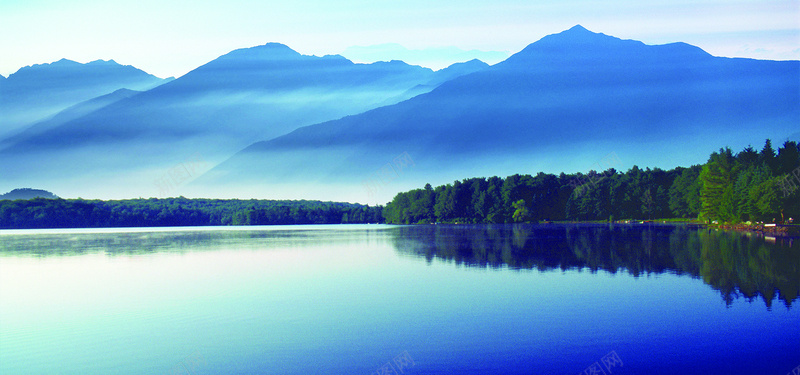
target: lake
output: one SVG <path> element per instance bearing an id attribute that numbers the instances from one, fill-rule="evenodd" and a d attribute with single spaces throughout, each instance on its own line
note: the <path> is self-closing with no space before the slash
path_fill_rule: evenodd
<path id="1" fill-rule="evenodd" d="M 365 225 L 0 231 L 0 374 L 626 374 L 793 374 L 800 365 L 800 240 L 669 225 L 445 225 L 411 226 Z"/>

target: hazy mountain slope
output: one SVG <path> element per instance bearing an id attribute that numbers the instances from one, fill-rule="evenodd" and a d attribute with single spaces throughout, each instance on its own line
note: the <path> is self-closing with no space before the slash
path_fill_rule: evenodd
<path id="1" fill-rule="evenodd" d="M 442 84 L 455 78 L 483 70 L 489 67 L 490 65 L 480 60 L 475 59 L 464 62 L 452 64 L 448 67 L 441 70 L 437 71 L 432 81 L 428 82 L 427 85 L 437 87 Z"/>
<path id="2" fill-rule="evenodd" d="M 234 51 L 198 68 L 174 81 L 65 124 L 45 134 L 19 141 L 15 148 L 20 151 L 61 149 L 117 143 L 168 141 L 186 142 L 193 138 L 214 139 L 211 143 L 196 142 L 192 147 L 205 149 L 208 154 L 225 153 L 243 147 L 255 138 L 268 138 L 283 134 L 300 126 L 337 118 L 373 108 L 389 97 L 393 97 L 420 83 L 428 81 L 433 71 L 400 62 L 365 64 L 356 64 L 337 56 L 316 57 L 302 55 L 283 45 L 272 43 L 267 45 Z"/>
<path id="3" fill-rule="evenodd" d="M 27 139 L 46 132 L 67 122 L 81 117 L 123 99 L 129 98 L 142 92 L 125 89 L 120 89 L 112 93 L 95 98 L 86 101 L 72 106 L 62 111 L 50 118 L 36 123 L 27 127 L 21 132 L 0 141 L 0 149 L 16 143 L 22 140 Z"/>
<path id="4" fill-rule="evenodd" d="M 0 87 L 0 137 L 6 135 L 34 122 L 45 119 L 72 105 L 124 88 L 134 90 L 147 90 L 168 81 L 154 76 L 131 66 L 123 66 L 111 60 L 107 61 L 99 60 L 84 64 L 63 59 L 52 63 L 35 65 L 22 68 L 5 79 Z"/>
<path id="5" fill-rule="evenodd" d="M 296 194 L 310 198 L 386 202 L 394 192 L 429 182 L 436 184 L 466 177 L 538 172 L 586 171 L 600 167 L 628 168 L 632 165 L 670 167 L 703 162 L 707 155 L 723 144 L 737 149 L 768 137 L 779 138 L 796 131 L 800 117 L 800 61 L 764 61 L 713 57 L 696 47 L 681 43 L 652 46 L 595 33 L 579 26 L 544 38 L 504 61 L 487 69 L 449 81 L 431 92 L 395 105 L 300 129 L 279 138 L 252 145 L 194 182 L 193 194 L 244 196 L 250 194 L 284 197 Z M 612 152 L 617 165 L 602 164 Z"/>
<path id="6" fill-rule="evenodd" d="M 358 113 L 407 98 L 409 89 L 441 78 L 431 70 L 397 61 L 368 64 L 356 64 L 340 56 L 304 56 L 281 44 L 271 43 L 266 45 L 232 51 L 169 83 L 110 105 L 42 132 L 19 137 L 0 152 L 0 170 L 7 179 L 23 181 L 45 177 L 50 181 L 69 180 L 73 188 L 58 188 L 67 196 L 71 193 L 82 194 L 83 185 L 108 189 L 93 182 L 100 178 L 109 186 L 121 186 L 113 193 L 118 197 L 134 195 L 151 196 L 154 192 L 153 181 L 192 155 L 200 155 L 209 166 L 225 159 L 258 139 L 266 139 L 284 134 L 299 127 Z"/>
<path id="7" fill-rule="evenodd" d="M 403 94 L 403 99 L 409 99 L 421 94 L 429 92 L 442 84 L 455 78 L 469 74 L 486 69 L 489 65 L 477 59 L 475 59 L 461 63 L 456 63 L 446 68 L 436 71 L 430 80 L 424 84 L 419 85 L 411 89 Z M 394 103 L 386 103 L 388 105 Z"/>

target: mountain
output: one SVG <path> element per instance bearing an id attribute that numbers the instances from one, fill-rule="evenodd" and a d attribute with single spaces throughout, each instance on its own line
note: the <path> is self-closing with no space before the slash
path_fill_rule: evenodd
<path id="1" fill-rule="evenodd" d="M 438 71 L 436 71 L 435 76 L 432 81 L 428 82 L 427 85 L 433 88 L 437 87 L 442 84 L 455 78 L 483 70 L 489 67 L 489 64 L 477 59 L 473 59 L 465 62 L 453 64 L 448 67 Z"/>
<path id="2" fill-rule="evenodd" d="M 256 140 L 273 138 L 300 127 L 359 113 L 387 104 L 394 104 L 420 92 L 430 91 L 443 81 L 442 75 L 473 71 L 476 64 L 442 73 L 397 61 L 357 64 L 340 56 L 313 56 L 303 55 L 282 44 L 270 43 L 260 46 L 234 50 L 172 81 L 137 95 L 116 102 L 43 131 L 24 133 L 0 151 L 0 171 L 9 184 L 59 180 L 72 184 L 58 187 L 67 195 L 108 194 L 109 186 L 115 186 L 113 197 L 152 196 L 157 190 L 155 181 L 191 156 L 201 156 L 205 165 L 212 165 L 227 158 Z M 419 86 L 425 87 L 415 93 L 408 90 Z M 87 193 L 87 187 L 98 189 Z"/>
<path id="3" fill-rule="evenodd" d="M 0 93 L 0 138 L 34 122 L 45 119 L 72 105 L 125 88 L 133 90 L 146 90 L 157 86 L 167 81 L 130 66 L 123 66 L 112 60 L 107 61 L 99 60 L 84 64 L 65 59 L 52 63 L 35 65 L 22 68 L 2 81 Z"/>
<path id="4" fill-rule="evenodd" d="M 424 84 L 418 85 L 406 92 L 403 96 L 406 98 L 410 98 L 431 91 L 443 83 L 458 77 L 480 71 L 488 67 L 488 64 L 476 59 L 474 59 L 469 61 L 460 63 L 456 63 L 446 68 L 436 71 L 429 81 Z"/>
<path id="5" fill-rule="evenodd" d="M 448 81 L 431 92 L 391 106 L 303 128 L 272 140 L 255 143 L 193 182 L 189 194 L 240 196 L 301 197 L 385 204 L 397 191 L 469 177 L 544 172 L 552 173 L 629 168 L 635 165 L 669 168 L 700 163 L 721 144 L 737 149 L 766 138 L 780 139 L 796 131 L 800 118 L 800 61 L 768 61 L 714 57 L 699 48 L 683 43 L 652 45 L 595 33 L 578 26 L 543 38 L 503 62 L 477 72 Z"/>
<path id="6" fill-rule="evenodd" d="M 369 46 L 351 46 L 344 50 L 341 54 L 349 59 L 356 61 L 376 61 L 396 59 L 404 61 L 412 64 L 433 67 L 445 67 L 453 61 L 466 61 L 474 59 L 495 63 L 502 61 L 508 58 L 510 54 L 507 52 L 497 51 L 463 50 L 456 47 L 450 47 L 428 48 L 420 50 L 409 49 L 399 44 L 393 43 L 382 44 Z"/>
<path id="7" fill-rule="evenodd" d="M 20 189 L 15 189 L 9 192 L 4 194 L 0 194 L 0 200 L 25 200 L 37 198 L 57 199 L 59 197 L 50 192 L 45 190 L 26 188 L 22 188 Z"/>
<path id="8" fill-rule="evenodd" d="M 19 142 L 26 139 L 31 138 L 39 134 L 43 134 L 50 130 L 70 121 L 81 117 L 120 100 L 128 98 L 142 92 L 125 89 L 120 89 L 112 93 L 95 98 L 86 101 L 72 106 L 58 113 L 50 118 L 26 127 L 23 131 L 0 141 L 0 149 Z"/>

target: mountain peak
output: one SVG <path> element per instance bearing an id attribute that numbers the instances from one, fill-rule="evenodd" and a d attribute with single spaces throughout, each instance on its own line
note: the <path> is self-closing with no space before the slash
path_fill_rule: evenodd
<path id="1" fill-rule="evenodd" d="M 507 65 L 521 64 L 525 67 L 534 60 L 538 64 L 544 61 L 554 62 L 566 59 L 587 62 L 591 61 L 595 62 L 603 60 L 618 60 L 624 56 L 638 59 L 637 55 L 643 52 L 644 43 L 633 40 L 626 40 L 600 33 L 593 32 L 580 25 L 576 25 L 569 29 L 555 34 L 548 35 L 529 45 L 524 49 L 498 65 Z"/>
<path id="2" fill-rule="evenodd" d="M 233 50 L 217 59 L 220 60 L 268 61 L 295 60 L 302 58 L 304 56 L 289 47 L 280 43 L 271 42 L 263 45 Z"/>
<path id="3" fill-rule="evenodd" d="M 143 74 L 150 75 L 134 67 L 122 65 L 112 60 L 97 60 L 87 63 L 82 63 L 64 58 L 59 60 L 51 63 L 36 64 L 20 68 L 17 72 L 11 74 L 8 78 L 14 80 L 18 80 L 24 77 L 30 78 L 34 76 L 44 74 L 53 75 L 48 79 L 53 79 L 54 76 L 61 75 L 77 74 L 90 75 L 97 74 L 98 69 L 106 71 L 125 72 L 129 74 L 138 74 L 136 72 Z"/>
<path id="4" fill-rule="evenodd" d="M 565 32 L 574 33 L 590 33 L 595 34 L 593 33 L 579 24 L 577 24 L 571 28 L 565 31 Z"/>
<path id="5" fill-rule="evenodd" d="M 277 51 L 286 51 L 286 52 L 290 51 L 296 53 L 298 52 L 296 52 L 286 45 L 281 43 L 275 42 L 269 42 L 261 46 L 257 46 L 253 48 L 260 48 L 271 49 Z"/>
<path id="6" fill-rule="evenodd" d="M 114 59 L 105 60 L 99 59 L 90 62 L 87 64 L 97 65 L 95 66 L 112 65 L 122 65 L 113 60 Z"/>
<path id="7" fill-rule="evenodd" d="M 377 66 L 381 65 L 388 66 L 408 66 L 412 65 L 401 60 L 392 60 L 388 61 L 378 61 L 371 64 Z"/>
<path id="8" fill-rule="evenodd" d="M 580 25 L 576 25 L 569 29 L 559 33 L 546 36 L 536 43 L 548 42 L 572 44 L 596 44 L 602 42 L 621 41 L 621 39 L 601 33 L 596 33 L 589 30 Z"/>
<path id="9" fill-rule="evenodd" d="M 64 58 L 52 63 L 53 64 L 79 64 L 75 61 Z M 33 66 L 42 65 L 51 65 L 49 64 L 38 64 L 36 65 Z"/>
<path id="10" fill-rule="evenodd" d="M 267 56 L 276 59 L 280 59 L 284 58 L 295 59 L 303 57 L 303 55 L 284 44 L 274 42 L 270 42 L 262 46 L 253 47 L 252 51 L 257 53 L 259 56 L 263 57 Z"/>
<path id="11" fill-rule="evenodd" d="M 343 56 L 338 54 L 334 54 L 330 55 L 326 55 L 322 56 L 323 59 L 334 60 L 349 60 Z"/>
<path id="12" fill-rule="evenodd" d="M 475 58 L 468 61 L 460 63 L 460 64 L 471 65 L 489 66 L 489 64 L 479 59 Z"/>
<path id="13" fill-rule="evenodd" d="M 447 70 L 457 70 L 462 69 L 475 70 L 479 70 L 490 66 L 486 63 L 478 59 L 473 59 L 468 61 L 455 63 L 443 69 L 439 70 L 439 72 Z"/>

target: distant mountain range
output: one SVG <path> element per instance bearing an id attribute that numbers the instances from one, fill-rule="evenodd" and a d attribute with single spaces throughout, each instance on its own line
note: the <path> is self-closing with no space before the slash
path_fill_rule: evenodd
<path id="1" fill-rule="evenodd" d="M 99 60 L 84 64 L 65 59 L 56 62 L 25 67 L 20 69 L 5 79 L 0 79 L 0 137 L 6 136 L 15 132 L 34 122 L 41 121 L 75 104 L 124 88 L 134 90 L 148 90 L 170 80 L 156 77 L 131 66 L 123 66 L 112 60 L 107 61 Z"/>
<path id="2" fill-rule="evenodd" d="M 378 61 L 395 59 L 404 61 L 411 64 L 432 67 L 444 67 L 449 64 L 446 62 L 459 61 L 467 61 L 475 59 L 487 62 L 496 63 L 504 60 L 510 56 L 509 52 L 497 51 L 462 50 L 456 47 L 451 47 L 429 48 L 419 50 L 409 49 L 399 44 L 393 43 L 386 43 L 382 44 L 367 46 L 355 46 L 349 47 L 341 53 L 345 57 L 354 61 Z"/>
<path id="3" fill-rule="evenodd" d="M 0 176 L 10 186 L 55 186 L 66 196 L 112 198 L 147 197 L 159 194 L 225 198 L 320 199 L 384 204 L 398 191 L 470 177 L 630 167 L 635 164 L 668 168 L 704 162 L 708 154 L 724 144 L 736 149 L 769 137 L 777 142 L 796 132 L 800 117 L 800 61 L 767 61 L 713 57 L 697 47 L 681 43 L 654 46 L 595 33 L 578 26 L 542 39 L 493 67 L 476 60 L 435 71 L 397 61 L 358 65 L 340 56 L 305 56 L 277 43 L 232 51 L 171 82 L 151 81 L 155 88 L 124 86 L 118 80 L 91 94 L 77 95 L 79 86 L 102 87 L 104 65 L 119 65 L 112 62 L 77 64 L 98 69 L 91 78 L 48 79 L 48 68 L 78 65 L 65 61 L 26 68 L 0 81 L 1 110 L 14 110 L 32 119 L 0 140 Z M 42 117 L 37 92 L 43 97 L 60 98 L 60 108 Z M 24 89 L 8 89 L 11 81 L 24 79 L 40 84 Z"/>
<path id="4" fill-rule="evenodd" d="M 195 181 L 196 191 L 237 196 L 249 191 L 277 197 L 294 194 L 322 199 L 387 202 L 397 191 L 469 177 L 544 172 L 556 173 L 642 166 L 670 168 L 700 163 L 715 149 L 727 145 L 737 149 L 766 138 L 784 137 L 796 131 L 800 120 L 800 61 L 764 61 L 713 57 L 699 48 L 682 43 L 652 46 L 588 31 L 579 25 L 566 31 L 543 38 L 503 62 L 486 69 L 451 80 L 431 92 L 395 105 L 300 129 L 278 138 L 253 144 Z"/>
<path id="5" fill-rule="evenodd" d="M 265 45 L 232 51 L 175 80 L 140 94 L 95 99 L 45 122 L 40 122 L 0 144 L 0 161 L 13 159 L 14 163 L 3 163 L 5 177 L 28 183 L 34 168 L 41 177 L 77 181 L 73 189 L 63 189 L 77 193 L 86 187 L 75 175 L 103 176 L 103 183 L 127 187 L 139 186 L 138 194 L 149 195 L 155 191 L 154 180 L 190 155 L 200 154 L 209 164 L 221 161 L 257 140 L 273 138 L 303 126 L 334 119 L 401 101 L 433 89 L 449 79 L 485 68 L 486 64 L 474 61 L 437 71 L 396 61 L 367 64 L 356 64 L 340 56 L 304 56 L 281 44 L 270 43 Z M 81 111 L 86 113 L 77 117 L 73 115 Z M 108 105 L 98 107 L 101 101 Z"/>

